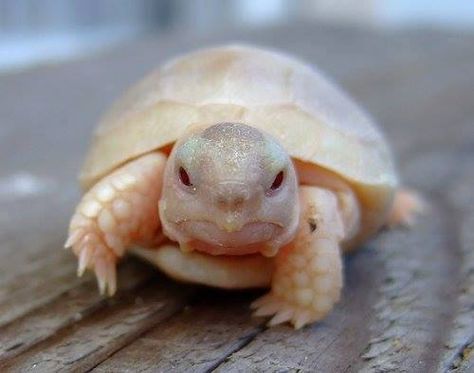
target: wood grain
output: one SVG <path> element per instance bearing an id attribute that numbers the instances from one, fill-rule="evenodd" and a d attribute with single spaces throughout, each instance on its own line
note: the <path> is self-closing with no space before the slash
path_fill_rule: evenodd
<path id="1" fill-rule="evenodd" d="M 432 30 L 411 30 L 400 32 L 383 32 L 302 23 L 259 30 L 237 30 L 201 37 L 179 34 L 134 42 L 95 56 L 0 77 L 0 371 L 190 371 L 205 372 L 209 371 L 436 372 L 469 372 L 474 370 L 474 63 L 474 35 Z M 61 249 L 69 216 L 79 196 L 75 177 L 95 123 L 101 112 L 123 89 L 159 63 L 177 53 L 229 40 L 239 40 L 279 48 L 318 64 L 344 86 L 380 122 L 400 161 L 400 171 L 407 184 L 421 190 L 431 207 L 414 230 L 384 231 L 346 260 L 344 299 L 325 321 L 296 332 L 286 325 L 267 330 L 262 319 L 251 319 L 247 304 L 259 294 L 252 292 L 225 292 L 175 283 L 158 274 L 150 267 L 133 259 L 121 266 L 119 296 L 109 301 L 98 296 L 92 275 L 77 280 L 73 255 Z"/>
<path id="2" fill-rule="evenodd" d="M 126 296 L 112 300 L 107 307 L 100 309 L 93 313 L 93 317 L 78 317 L 74 325 L 64 328 L 40 342 L 22 354 L 6 360 L 0 367 L 3 370 L 25 371 L 31 369 L 48 372 L 59 372 L 65 369 L 79 371 L 88 370 L 95 366 L 97 362 L 106 358 L 129 343 L 152 326 L 165 320 L 171 315 L 183 308 L 191 292 L 191 288 L 186 289 L 163 279 L 159 281 L 154 281 L 138 291 L 132 292 Z"/>
<path id="3" fill-rule="evenodd" d="M 97 367 L 94 371 L 102 372 L 121 371 L 133 372 L 137 370 L 136 360 L 140 360 L 140 371 L 159 372 L 181 371 L 206 372 L 218 366 L 225 358 L 241 348 L 263 330 L 263 320 L 251 320 L 248 302 L 253 298 L 246 294 L 234 292 L 232 297 L 219 291 L 209 291 L 195 303 L 186 308 L 167 323 L 158 325 L 129 345 L 112 356 Z"/>

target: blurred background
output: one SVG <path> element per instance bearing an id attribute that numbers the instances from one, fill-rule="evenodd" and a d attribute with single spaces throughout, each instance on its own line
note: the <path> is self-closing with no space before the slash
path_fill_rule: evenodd
<path id="1" fill-rule="evenodd" d="M 0 0 L 0 72 L 74 57 L 138 38 L 161 35 L 172 32 L 188 32 L 194 35 L 209 34 L 225 28 L 253 28 L 281 23 L 305 21 L 344 24 L 358 24 L 366 27 L 383 28 L 429 27 L 474 29 L 474 0 L 435 1 L 431 0 L 204 0 Z"/>

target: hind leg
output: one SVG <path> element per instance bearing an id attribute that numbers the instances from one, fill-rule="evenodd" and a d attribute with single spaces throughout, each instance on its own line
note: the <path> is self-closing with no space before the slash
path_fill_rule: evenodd
<path id="1" fill-rule="evenodd" d="M 418 193 L 412 190 L 401 188 L 396 192 L 392 208 L 387 221 L 387 225 L 390 227 L 401 226 L 409 227 L 414 226 L 417 215 L 422 214 L 426 209 L 426 204 Z"/>

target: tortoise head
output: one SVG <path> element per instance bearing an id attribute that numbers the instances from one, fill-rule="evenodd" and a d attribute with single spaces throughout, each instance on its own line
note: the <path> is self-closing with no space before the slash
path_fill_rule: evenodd
<path id="1" fill-rule="evenodd" d="M 292 239 L 298 224 L 299 211 L 297 177 L 291 158 L 279 143 L 268 135 L 251 126 L 235 123 L 220 123 L 191 133 L 176 143 L 169 157 L 164 176 L 162 197 L 159 206 L 164 233 L 170 238 L 178 242 L 183 250 L 195 249 L 214 255 L 242 255 L 259 252 L 267 256 L 274 256 L 280 247 Z"/>

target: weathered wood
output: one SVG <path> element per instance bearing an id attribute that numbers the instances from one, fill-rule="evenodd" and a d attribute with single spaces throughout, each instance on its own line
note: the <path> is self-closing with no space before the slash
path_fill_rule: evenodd
<path id="1" fill-rule="evenodd" d="M 79 318 L 73 326 L 63 329 L 37 344 L 32 348 L 0 365 L 0 369 L 5 370 L 24 371 L 31 369 L 47 372 L 59 372 L 65 369 L 79 371 L 87 370 L 97 365 L 97 361 L 103 360 L 135 339 L 146 330 L 183 308 L 189 297 L 191 288 L 184 288 L 162 278 L 158 281 L 153 281 L 142 289 L 111 301 L 108 307 L 100 309 L 91 317 Z"/>
<path id="2" fill-rule="evenodd" d="M 69 327 L 79 320 L 106 306 L 108 302 L 98 294 L 95 278 L 90 280 L 71 290 L 67 291 L 56 297 L 45 305 L 38 307 L 0 329 L 0 360 L 11 358 L 61 330 Z M 122 285 L 119 293 L 131 291 L 141 286 L 152 277 L 153 269 L 130 262 L 120 269 L 118 282 Z"/>
<path id="3" fill-rule="evenodd" d="M 474 121 L 474 35 L 429 31 L 387 33 L 304 24 L 253 31 L 226 32 L 201 38 L 179 35 L 133 43 L 99 55 L 55 66 L 45 66 L 0 78 L 0 371 L 96 370 L 101 371 L 265 371 L 441 371 L 472 371 L 474 334 Z M 120 268 L 120 296 L 108 302 L 97 295 L 93 277 L 75 278 L 76 259 L 61 248 L 66 232 L 67 220 L 79 195 L 75 177 L 96 119 L 117 94 L 157 64 L 176 53 L 231 39 L 278 47 L 316 63 L 343 84 L 381 123 L 400 160 L 402 175 L 408 184 L 421 190 L 432 206 L 415 230 L 386 231 L 346 260 L 346 286 L 343 300 L 325 321 L 296 332 L 286 326 L 266 330 L 261 319 L 251 319 L 247 306 L 256 294 L 213 291 L 179 284 L 154 276 L 152 268 L 134 261 Z"/>
<path id="4" fill-rule="evenodd" d="M 474 358 L 473 354 L 474 340 L 474 223 L 474 188 L 474 161 L 473 146 L 469 149 L 463 148 L 458 149 L 457 174 L 455 178 L 446 179 L 446 192 L 443 197 L 446 208 L 452 218 L 451 225 L 454 235 L 453 243 L 457 245 L 460 251 L 460 263 L 458 277 L 458 291 L 454 294 L 458 308 L 452 323 L 450 333 L 444 340 L 444 353 L 439 362 L 439 370 L 470 372 L 474 370 Z M 474 120 L 471 125 L 474 127 Z"/>
<path id="5" fill-rule="evenodd" d="M 208 292 L 197 304 L 192 304 L 166 323 L 158 325 L 128 346 L 119 351 L 93 370 L 100 372 L 122 371 L 133 372 L 137 370 L 136 360 L 140 361 L 140 372 L 162 372 L 179 371 L 206 372 L 216 367 L 228 356 L 241 348 L 258 334 L 262 329 L 263 320 L 251 320 L 248 303 L 253 297 L 233 291 L 231 296 L 218 291 Z"/>

